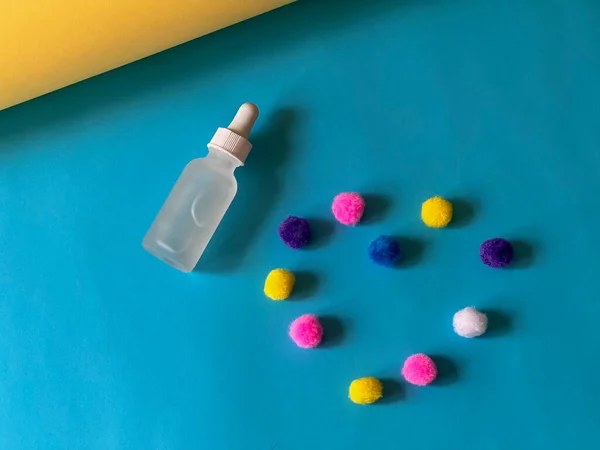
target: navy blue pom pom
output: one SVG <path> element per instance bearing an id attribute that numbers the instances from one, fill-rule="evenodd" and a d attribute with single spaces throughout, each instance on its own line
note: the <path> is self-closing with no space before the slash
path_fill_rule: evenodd
<path id="1" fill-rule="evenodd" d="M 369 244 L 368 253 L 371 260 L 378 264 L 389 267 L 395 266 L 401 260 L 401 252 L 399 243 L 393 237 L 382 235 Z"/>

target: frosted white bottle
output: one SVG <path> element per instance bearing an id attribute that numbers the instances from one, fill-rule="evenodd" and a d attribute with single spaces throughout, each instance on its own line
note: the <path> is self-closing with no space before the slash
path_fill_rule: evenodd
<path id="1" fill-rule="evenodd" d="M 196 265 L 236 194 L 237 184 L 233 171 L 243 164 L 252 147 L 248 139 L 252 127 L 258 117 L 258 108 L 250 102 L 242 105 L 228 128 L 219 128 L 208 146 L 209 152 L 206 157 L 193 160 L 185 168 L 143 240 L 143 247 L 153 255 L 183 272 L 191 272 Z"/>

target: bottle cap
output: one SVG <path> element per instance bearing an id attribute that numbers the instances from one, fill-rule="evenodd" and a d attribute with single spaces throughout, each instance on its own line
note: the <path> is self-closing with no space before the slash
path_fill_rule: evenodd
<path id="1" fill-rule="evenodd" d="M 248 140 L 249 134 L 259 115 L 259 111 L 255 104 L 249 103 L 244 103 L 239 109 L 233 120 L 227 128 L 219 128 L 208 145 L 209 149 L 216 149 L 227 152 L 232 156 L 239 160 L 242 165 L 243 165 L 253 145 Z"/>

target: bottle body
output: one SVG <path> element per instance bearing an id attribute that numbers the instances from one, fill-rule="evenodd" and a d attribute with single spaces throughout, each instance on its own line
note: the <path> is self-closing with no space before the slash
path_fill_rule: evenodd
<path id="1" fill-rule="evenodd" d="M 233 172 L 241 163 L 229 154 L 218 150 L 211 150 L 207 157 L 193 160 L 187 165 L 152 224 L 143 241 L 143 247 L 156 257 L 184 272 L 191 272 L 196 265 L 236 194 L 237 184 Z"/>

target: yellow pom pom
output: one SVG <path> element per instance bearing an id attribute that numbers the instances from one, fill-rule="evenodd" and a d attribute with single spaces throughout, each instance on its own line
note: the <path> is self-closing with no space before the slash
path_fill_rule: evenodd
<path id="1" fill-rule="evenodd" d="M 352 382 L 349 389 L 349 397 L 354 403 L 361 404 L 370 404 L 375 402 L 383 396 L 383 387 L 381 382 L 377 379 L 373 377 L 366 377 L 357 379 Z"/>
<path id="2" fill-rule="evenodd" d="M 452 204 L 447 200 L 441 197 L 434 197 L 427 200 L 423 203 L 421 216 L 423 221 L 427 226 L 435 228 L 442 228 L 447 226 L 452 219 L 453 211 Z"/>
<path id="3" fill-rule="evenodd" d="M 284 269 L 275 269 L 270 272 L 267 277 L 265 282 L 264 291 L 265 295 L 273 300 L 286 300 L 290 295 L 294 286 L 295 278 L 292 272 Z"/>

